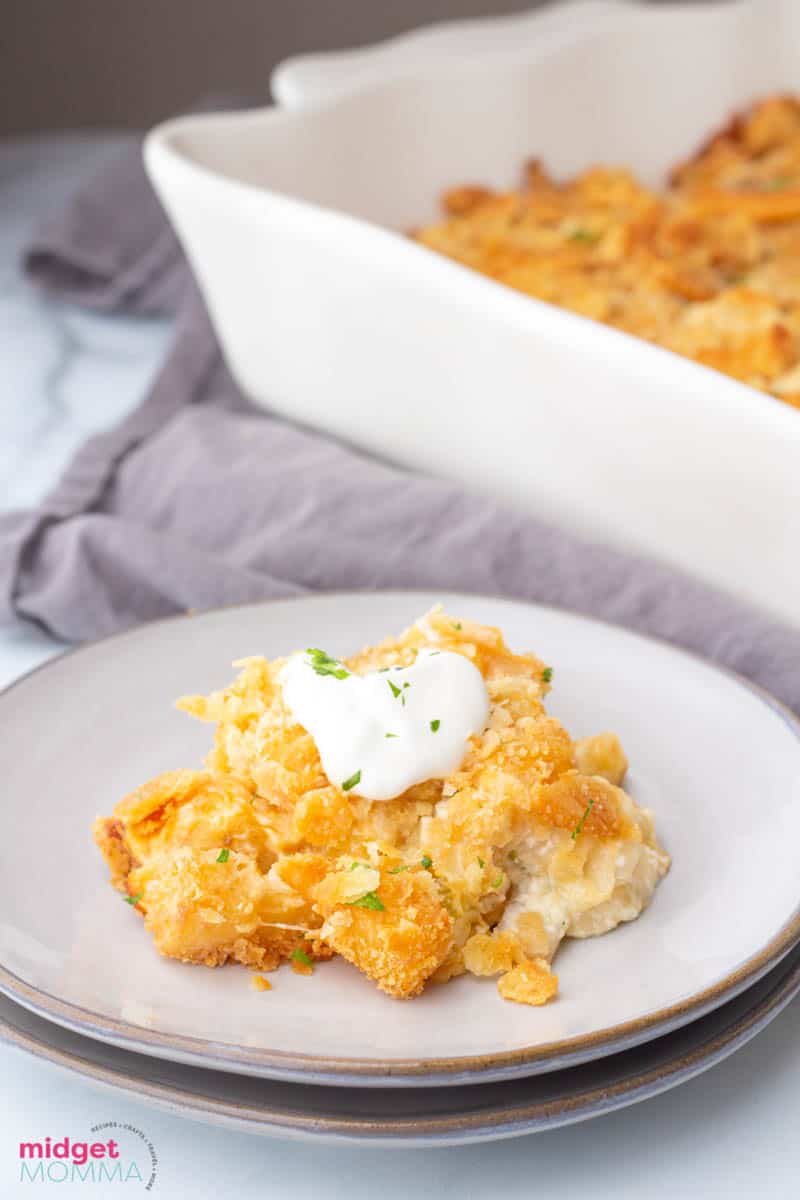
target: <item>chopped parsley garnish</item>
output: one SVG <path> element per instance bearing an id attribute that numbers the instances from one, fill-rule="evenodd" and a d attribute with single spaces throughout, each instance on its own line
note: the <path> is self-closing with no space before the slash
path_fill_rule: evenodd
<path id="1" fill-rule="evenodd" d="M 132 896 L 128 896 L 124 897 L 126 903 L 130 905 L 136 905 L 142 898 L 143 894 L 144 893 L 140 892 Z"/>
<path id="2" fill-rule="evenodd" d="M 323 650 L 309 647 L 306 651 L 313 669 L 317 674 L 323 676 L 328 675 L 340 680 L 348 677 L 350 673 L 339 661 L 332 658 Z"/>
<path id="3" fill-rule="evenodd" d="M 492 883 L 492 888 L 497 889 L 501 887 L 505 878 L 501 872 Z"/>
<path id="4" fill-rule="evenodd" d="M 485 869 L 485 861 L 480 857 L 478 857 L 477 860 L 478 864 L 481 869 Z"/>
<path id="5" fill-rule="evenodd" d="M 351 865 L 350 872 L 360 868 L 371 869 L 371 864 L 357 861 L 353 861 Z"/>
<path id="6" fill-rule="evenodd" d="M 406 697 L 403 691 L 411 686 L 408 682 L 403 683 L 402 688 L 398 686 L 390 680 L 387 683 L 395 699 L 400 698 L 402 706 L 406 706 Z"/>
<path id="7" fill-rule="evenodd" d="M 570 835 L 575 842 L 583 829 L 584 824 L 594 804 L 594 798 L 591 798 L 588 803 L 586 808 L 580 820 Z"/>
<path id="8" fill-rule="evenodd" d="M 390 869 L 388 873 L 391 874 L 396 874 L 404 872 L 410 869 L 410 865 L 403 865 Z"/>
<path id="9" fill-rule="evenodd" d="M 377 911 L 385 911 L 385 906 L 376 891 L 370 891 L 361 897 L 355 900 L 347 902 L 350 906 L 354 906 Z"/>
<path id="10" fill-rule="evenodd" d="M 346 780 L 342 782 L 341 787 L 343 791 L 347 792 L 361 782 L 361 770 L 359 769 Z"/>
<path id="11" fill-rule="evenodd" d="M 463 627 L 461 622 L 452 622 L 452 628 L 458 631 L 461 631 Z"/>
<path id="12" fill-rule="evenodd" d="M 542 672 L 541 680 L 545 683 L 551 683 L 553 676 L 553 668 L 548 666 Z"/>
<path id="13" fill-rule="evenodd" d="M 518 857 L 516 851 L 512 850 L 509 853 L 509 861 L 516 862 Z"/>
<path id="14" fill-rule="evenodd" d="M 228 862 L 230 855 L 230 851 L 227 847 L 220 850 L 220 851 L 215 862 L 224 864 L 224 863 Z"/>
<path id="15" fill-rule="evenodd" d="M 312 959 L 303 951 L 301 947 L 296 947 L 291 956 L 292 961 L 300 963 L 307 967 L 312 967 Z"/>
<path id="16" fill-rule="evenodd" d="M 569 234 L 569 240 L 572 241 L 585 244 L 592 244 L 598 240 L 600 236 L 597 232 L 582 228 L 577 228 Z"/>
<path id="17" fill-rule="evenodd" d="M 432 866 L 432 859 L 428 855 L 424 855 L 421 860 L 421 865 L 426 869 L 430 869 Z"/>
<path id="18" fill-rule="evenodd" d="M 430 721 L 430 727 L 431 731 L 435 733 L 439 730 L 441 722 L 438 718 Z"/>
<path id="19" fill-rule="evenodd" d="M 395 733 L 389 732 L 385 732 L 385 738 L 389 739 L 392 738 L 396 738 L 400 736 Z"/>

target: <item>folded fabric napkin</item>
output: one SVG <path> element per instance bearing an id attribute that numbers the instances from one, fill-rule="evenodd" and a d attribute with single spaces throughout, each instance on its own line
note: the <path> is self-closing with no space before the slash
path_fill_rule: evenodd
<path id="1" fill-rule="evenodd" d="M 147 398 L 118 428 L 87 441 L 53 492 L 35 511 L 0 516 L 0 616 L 22 615 L 69 639 L 87 639 L 179 610 L 303 593 L 310 590 L 409 587 L 499 593 L 588 613 L 671 640 L 748 675 L 800 711 L 800 633 L 665 566 L 596 545 L 449 484 L 395 470 L 335 441 L 257 411 L 239 392 L 221 358 L 206 311 L 174 236 L 147 182 L 139 154 L 131 151 L 90 180 L 65 210 L 54 215 L 27 253 L 25 269 L 48 292 L 110 312 L 177 312 L 175 346 Z"/>

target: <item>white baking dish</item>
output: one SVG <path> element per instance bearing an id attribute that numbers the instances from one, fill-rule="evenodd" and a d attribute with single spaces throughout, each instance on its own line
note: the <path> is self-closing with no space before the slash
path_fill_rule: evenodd
<path id="1" fill-rule="evenodd" d="M 569 36 L 526 39 L 477 61 L 473 53 L 393 73 L 299 108 L 183 118 L 157 128 L 146 141 L 146 162 L 200 280 L 232 371 L 245 391 L 264 405 L 419 470 L 454 478 L 540 515 L 666 559 L 796 621 L 800 618 L 800 414 L 780 402 L 670 353 L 504 288 L 405 239 L 401 231 L 435 216 L 441 189 L 466 180 L 512 185 L 525 158 L 538 153 L 558 173 L 570 173 L 594 161 L 625 162 L 652 181 L 735 108 L 776 89 L 791 89 L 800 79 L 800 6 L 792 0 L 754 0 L 748 3 L 658 9 L 604 5 L 602 21 L 576 23 Z"/>
<path id="2" fill-rule="evenodd" d="M 280 63 L 273 72 L 270 81 L 270 90 L 276 102 L 285 107 L 298 107 L 330 98 L 334 93 L 385 80 L 430 64 L 440 66 L 449 59 L 504 54 L 523 45 L 539 53 L 552 50 L 558 43 L 588 28 L 596 28 L 608 19 L 615 19 L 637 0 L 558 0 L 526 13 L 486 18 L 446 21 L 393 37 L 381 43 L 345 50 L 293 56 Z"/>

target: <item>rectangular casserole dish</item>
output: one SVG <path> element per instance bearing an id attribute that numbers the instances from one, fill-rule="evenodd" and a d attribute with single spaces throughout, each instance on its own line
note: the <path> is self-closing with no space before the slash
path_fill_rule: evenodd
<path id="1" fill-rule="evenodd" d="M 534 153 L 564 176 L 595 162 L 624 163 L 653 184 L 734 109 L 800 81 L 800 8 L 790 0 L 749 0 L 743 3 L 649 9 L 604 4 L 596 25 L 582 18 L 560 37 L 526 37 L 477 58 L 474 52 L 358 79 L 355 86 L 293 108 L 184 118 L 159 127 L 146 139 L 146 163 L 198 276 L 230 366 L 241 387 L 262 405 L 417 470 L 444 476 L 614 544 L 660 557 L 796 622 L 800 619 L 800 414 L 778 401 L 669 352 L 507 289 L 406 239 L 405 230 L 435 218 L 441 189 L 469 180 L 510 187 L 517 183 L 522 162 Z"/>

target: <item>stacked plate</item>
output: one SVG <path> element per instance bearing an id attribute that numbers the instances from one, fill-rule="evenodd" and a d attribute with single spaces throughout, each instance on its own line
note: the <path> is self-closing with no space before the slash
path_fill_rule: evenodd
<path id="1" fill-rule="evenodd" d="M 674 648 L 589 619 L 500 599 L 406 592 L 321 596 L 218 611 L 157 622 L 65 655 L 19 680 L 0 697 L 0 777 L 4 782 L 4 841 L 0 874 L 0 1035 L 22 1049 L 101 1086 L 198 1118 L 262 1133 L 384 1144 L 457 1143 L 531 1132 L 591 1117 L 654 1095 L 719 1062 L 762 1029 L 800 991 L 800 897 L 794 852 L 800 784 L 800 724 L 780 704 L 752 685 Z M 605 937 L 570 943 L 557 957 L 561 997 L 541 1009 L 505 1003 L 489 980 L 463 977 L 405 1004 L 385 998 L 342 960 L 319 965 L 311 979 L 281 969 L 268 993 L 255 992 L 242 968 L 203 970 L 158 957 L 136 914 L 115 898 L 89 832 L 93 819 L 143 779 L 169 768 L 202 760 L 209 732 L 172 709 L 176 694 L 208 691 L 228 680 L 231 660 L 255 652 L 274 657 L 311 641 L 342 655 L 405 625 L 438 600 L 450 610 L 502 628 L 513 648 L 532 647 L 557 669 L 550 707 L 576 737 L 610 727 L 619 733 L 632 764 L 627 786 L 637 801 L 653 808 L 674 865 L 641 918 Z"/>

